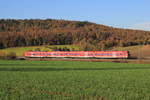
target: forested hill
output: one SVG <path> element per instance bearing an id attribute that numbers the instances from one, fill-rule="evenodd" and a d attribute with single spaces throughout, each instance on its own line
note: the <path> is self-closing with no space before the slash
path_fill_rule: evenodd
<path id="1" fill-rule="evenodd" d="M 23 20 L 1 19 L 0 22 L 0 48 L 16 47 L 20 46 L 51 45 L 63 45 L 74 44 L 79 46 L 84 50 L 102 50 L 110 48 L 116 46 L 127 46 L 145 44 L 150 44 L 150 32 L 146 31 L 133 30 L 125 29 L 120 29 L 106 26 L 93 23 L 85 21 L 84 22 L 76 21 L 55 20 L 50 19 L 44 20 L 38 20 L 40 19 L 32 20 Z"/>

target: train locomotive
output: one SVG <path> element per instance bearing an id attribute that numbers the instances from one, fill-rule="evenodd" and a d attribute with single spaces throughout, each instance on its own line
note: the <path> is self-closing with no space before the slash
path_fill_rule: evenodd
<path id="1" fill-rule="evenodd" d="M 107 58 L 105 59 L 110 58 L 110 59 L 113 58 L 118 58 L 125 59 L 129 58 L 129 52 L 127 51 L 53 51 L 45 52 L 37 51 L 33 52 L 29 51 L 27 52 L 25 52 L 24 55 L 26 57 L 41 58 L 45 57 L 46 58 Z"/>

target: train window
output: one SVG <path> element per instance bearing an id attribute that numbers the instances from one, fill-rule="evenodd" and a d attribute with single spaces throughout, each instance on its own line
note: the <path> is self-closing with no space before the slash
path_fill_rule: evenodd
<path id="1" fill-rule="evenodd" d="M 47 55 L 51 55 L 49 52 Z"/>

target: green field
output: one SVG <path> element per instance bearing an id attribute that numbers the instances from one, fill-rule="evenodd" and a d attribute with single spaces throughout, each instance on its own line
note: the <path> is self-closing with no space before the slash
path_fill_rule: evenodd
<path id="1" fill-rule="evenodd" d="M 0 100 L 150 100 L 150 64 L 137 64 L 115 63 L 111 63 L 89 62 L 83 62 L 51 61 L 17 61 L 1 60 L 0 63 Z"/>

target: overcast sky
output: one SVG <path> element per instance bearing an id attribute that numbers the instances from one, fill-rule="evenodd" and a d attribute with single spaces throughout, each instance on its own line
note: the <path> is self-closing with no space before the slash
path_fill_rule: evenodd
<path id="1" fill-rule="evenodd" d="M 150 0 L 0 0 L 0 19 L 4 18 L 7 19 L 9 18 L 14 19 L 35 19 L 39 18 L 40 19 L 48 19 L 46 18 L 57 19 L 75 20 L 84 21 L 88 21 L 111 26 L 115 27 L 128 28 L 150 30 Z"/>

